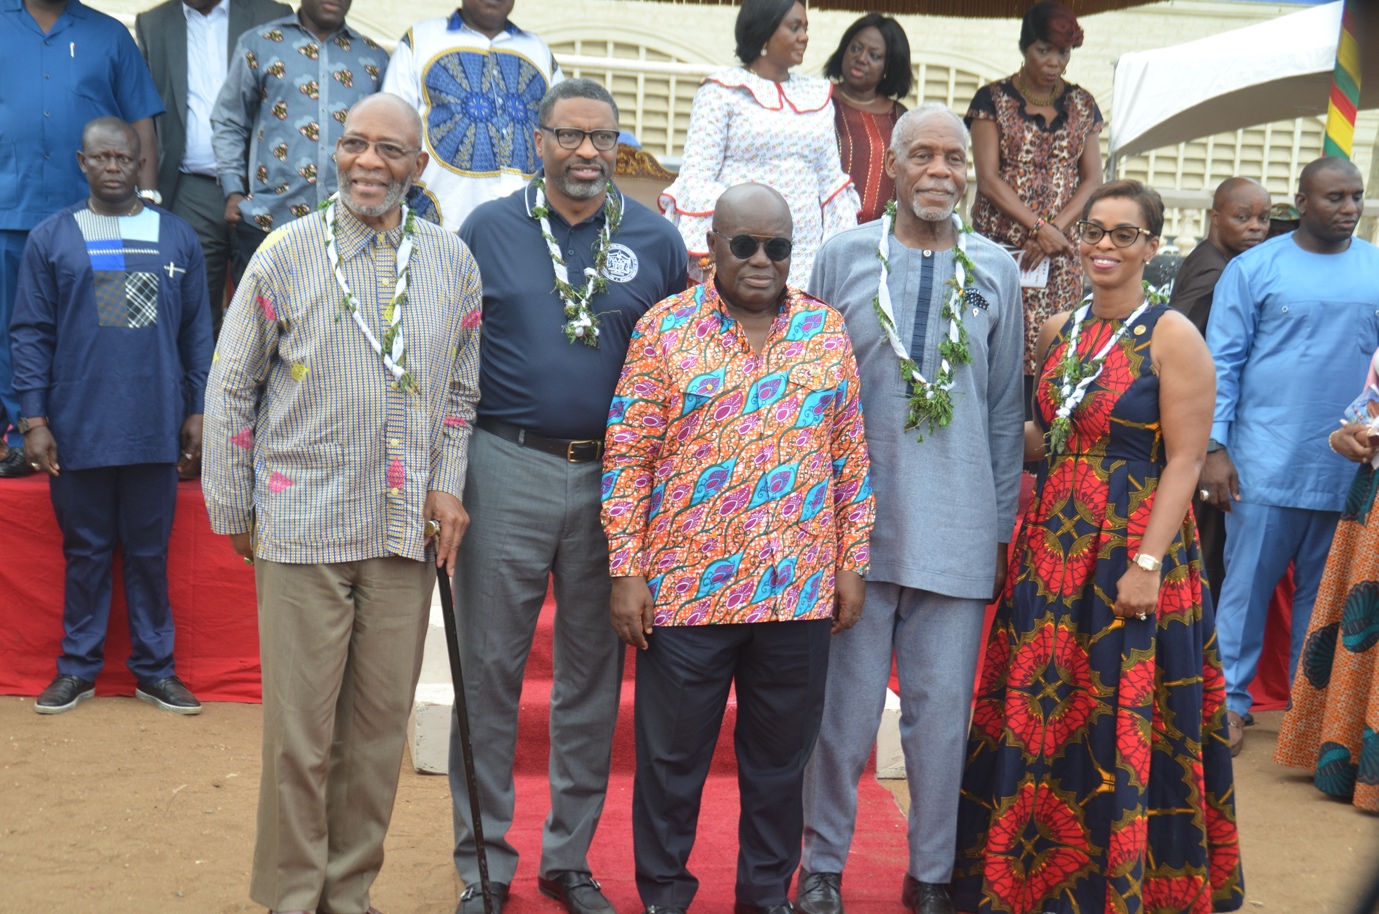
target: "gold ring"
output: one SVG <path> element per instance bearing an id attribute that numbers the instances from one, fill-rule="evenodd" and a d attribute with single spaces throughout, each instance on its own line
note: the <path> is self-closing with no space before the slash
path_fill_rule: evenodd
<path id="1" fill-rule="evenodd" d="M 440 521 L 435 519 L 426 520 L 424 527 L 424 537 L 428 538 L 437 535 L 440 531 L 442 526 Z"/>
<path id="2" fill-rule="evenodd" d="M 40 464 L 37 462 L 31 462 L 30 465 L 32 469 L 36 470 L 40 469 Z"/>

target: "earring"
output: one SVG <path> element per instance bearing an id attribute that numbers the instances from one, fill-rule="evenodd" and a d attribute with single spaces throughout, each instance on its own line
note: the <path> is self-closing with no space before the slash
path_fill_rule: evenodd
<path id="1" fill-rule="evenodd" d="M 761 48 L 761 56 L 766 56 L 768 52 L 766 47 Z"/>

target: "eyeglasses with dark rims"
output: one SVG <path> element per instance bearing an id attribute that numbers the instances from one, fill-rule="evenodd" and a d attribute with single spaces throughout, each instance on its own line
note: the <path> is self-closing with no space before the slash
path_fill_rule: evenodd
<path id="1" fill-rule="evenodd" d="M 601 151 L 609 151 L 615 147 L 621 132 L 614 129 L 599 129 L 587 131 L 576 128 L 553 128 L 539 124 L 538 129 L 553 134 L 559 146 L 566 149 L 578 149 L 583 143 L 585 137 L 589 138 L 596 150 Z"/>
<path id="2" fill-rule="evenodd" d="M 766 255 L 772 262 L 780 263 L 788 259 L 792 254 L 793 243 L 791 239 L 779 236 L 757 236 L 744 233 L 730 237 L 714 229 L 708 232 L 728 242 L 729 250 L 736 259 L 747 260 L 754 256 L 759 249 L 764 247 Z"/>
<path id="3" fill-rule="evenodd" d="M 1108 229 L 1096 224 L 1084 220 L 1076 223 L 1076 233 L 1079 240 L 1090 246 L 1098 244 L 1103 237 L 1109 234 L 1114 246 L 1118 248 L 1127 248 L 1135 243 L 1141 234 L 1151 238 L 1156 236 L 1147 229 L 1131 225 L 1122 225 Z"/>

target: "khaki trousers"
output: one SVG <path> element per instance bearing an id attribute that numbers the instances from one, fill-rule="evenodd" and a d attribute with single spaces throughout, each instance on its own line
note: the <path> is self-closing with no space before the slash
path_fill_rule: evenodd
<path id="1" fill-rule="evenodd" d="M 258 560 L 255 565 L 263 691 L 262 769 L 250 898 L 274 911 L 304 909 L 326 914 L 366 914 L 370 888 L 382 865 L 384 840 L 394 804 L 408 718 L 419 673 L 435 573 L 430 563 L 392 557 L 336 564 L 294 565 Z"/>

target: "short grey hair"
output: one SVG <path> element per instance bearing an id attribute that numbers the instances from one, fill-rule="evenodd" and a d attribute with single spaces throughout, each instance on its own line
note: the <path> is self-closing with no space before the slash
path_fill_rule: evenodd
<path id="1" fill-rule="evenodd" d="M 962 135 L 965 150 L 970 150 L 970 133 L 963 119 L 948 107 L 940 103 L 925 103 L 907 111 L 898 119 L 893 128 L 890 149 L 898 156 L 904 155 L 906 141 L 910 132 L 919 124 L 931 116 L 945 115 L 953 120 Z"/>

